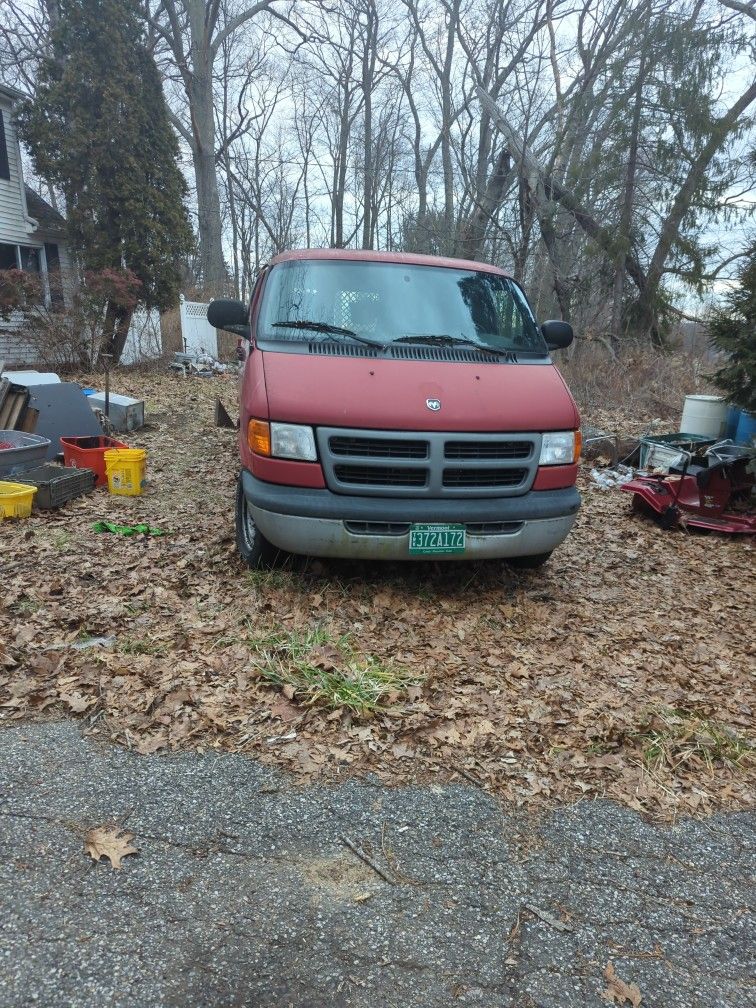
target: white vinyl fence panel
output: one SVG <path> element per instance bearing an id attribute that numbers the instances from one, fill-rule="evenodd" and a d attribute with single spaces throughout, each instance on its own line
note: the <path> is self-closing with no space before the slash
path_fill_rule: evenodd
<path id="1" fill-rule="evenodd" d="M 126 364 L 134 364 L 159 358 L 163 352 L 159 312 L 155 309 L 148 311 L 142 308 L 135 311 L 132 318 L 121 361 Z"/>
<path id="2" fill-rule="evenodd" d="M 207 320 L 207 313 L 208 303 L 188 301 L 182 296 L 180 300 L 180 307 L 181 329 L 184 348 L 187 353 L 203 353 L 218 358 L 217 334 L 215 329 Z"/>

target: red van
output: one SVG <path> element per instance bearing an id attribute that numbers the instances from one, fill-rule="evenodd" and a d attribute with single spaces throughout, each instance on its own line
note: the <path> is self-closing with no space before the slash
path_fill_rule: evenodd
<path id="1" fill-rule="evenodd" d="M 569 534 L 581 501 L 575 484 L 581 444 L 578 409 L 548 351 L 570 344 L 573 332 L 567 323 L 550 321 L 539 326 L 520 286 L 500 268 L 483 263 L 410 254 L 326 249 L 290 251 L 277 256 L 259 275 L 250 304 L 218 299 L 207 308 L 210 323 L 248 340 L 240 397 L 240 473 L 235 504 L 238 551 L 251 568 L 268 566 L 281 551 L 311 556 L 386 559 L 505 558 L 521 566 L 538 567 Z"/>

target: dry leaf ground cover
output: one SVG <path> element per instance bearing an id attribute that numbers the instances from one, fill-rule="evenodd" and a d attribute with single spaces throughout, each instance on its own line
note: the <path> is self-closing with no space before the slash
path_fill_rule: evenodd
<path id="1" fill-rule="evenodd" d="M 157 374 L 118 373 L 113 388 L 147 401 L 148 426 L 128 439 L 148 451 L 149 487 L 142 498 L 118 498 L 100 490 L 55 512 L 0 526 L 3 589 L 0 616 L 0 717 L 6 722 L 75 716 L 85 732 L 144 753 L 212 747 L 240 752 L 290 772 L 297 780 L 342 779 L 371 772 L 389 784 L 468 778 L 509 802 L 529 806 L 607 795 L 641 812 L 662 817 L 751 804 L 753 793 L 753 547 L 747 541 L 665 531 L 631 514 L 627 495 L 595 487 L 583 468 L 584 504 L 574 533 L 541 572 L 518 573 L 499 563 L 399 565 L 334 562 L 299 563 L 281 571 L 249 573 L 236 557 L 233 539 L 233 494 L 237 468 L 236 433 L 212 426 L 216 395 L 234 412 L 236 379 L 186 379 Z M 146 522 L 169 533 L 160 539 L 93 533 L 100 519 L 126 524 Z M 638 433 L 647 418 L 635 417 L 621 432 Z M 617 427 L 617 417 L 593 415 L 587 421 Z"/>

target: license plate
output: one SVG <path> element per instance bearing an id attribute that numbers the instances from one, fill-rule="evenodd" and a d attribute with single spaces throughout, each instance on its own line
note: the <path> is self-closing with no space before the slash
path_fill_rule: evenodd
<path id="1" fill-rule="evenodd" d="M 465 526 L 460 524 L 413 524 L 410 529 L 409 550 L 409 555 L 444 555 L 465 553 Z"/>

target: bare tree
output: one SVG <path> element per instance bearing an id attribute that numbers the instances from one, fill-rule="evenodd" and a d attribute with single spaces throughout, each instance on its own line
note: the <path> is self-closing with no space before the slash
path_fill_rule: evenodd
<path id="1" fill-rule="evenodd" d="M 236 10 L 225 5 L 222 0 L 145 0 L 144 14 L 157 41 L 162 43 L 160 50 L 171 62 L 181 86 L 187 113 L 185 117 L 174 116 L 174 125 L 190 147 L 195 177 L 202 278 L 206 290 L 210 293 L 220 291 L 226 284 L 227 277 L 224 261 L 220 197 L 216 164 L 217 140 L 214 110 L 214 65 L 225 43 L 239 31 L 268 14 L 280 24 L 297 33 L 284 5 L 274 0 L 261 0 Z"/>

